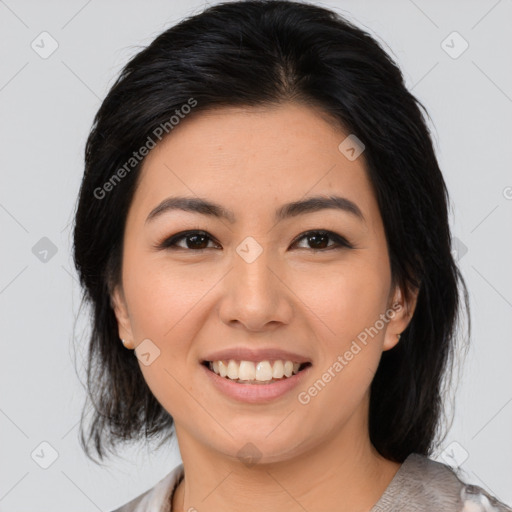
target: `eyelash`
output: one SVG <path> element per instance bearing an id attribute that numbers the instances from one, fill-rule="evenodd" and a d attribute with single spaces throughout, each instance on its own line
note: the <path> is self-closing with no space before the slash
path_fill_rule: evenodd
<path id="1" fill-rule="evenodd" d="M 199 230 L 193 230 L 191 231 L 181 232 L 163 240 L 154 247 L 158 250 L 181 250 L 199 253 L 209 248 L 195 249 L 177 247 L 176 243 L 181 240 L 194 235 L 204 236 L 215 242 L 215 241 L 207 232 Z M 325 230 L 310 230 L 300 235 L 293 241 L 292 245 L 295 245 L 299 241 L 312 235 L 316 235 L 327 236 L 333 240 L 334 240 L 334 244 L 322 249 L 309 249 L 314 252 L 323 252 L 336 249 L 351 249 L 355 247 L 345 238 L 333 232 Z"/>

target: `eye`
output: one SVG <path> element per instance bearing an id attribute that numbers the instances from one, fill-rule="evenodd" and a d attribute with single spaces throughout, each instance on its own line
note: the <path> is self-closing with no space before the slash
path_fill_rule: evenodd
<path id="1" fill-rule="evenodd" d="M 188 250 L 199 251 L 206 249 L 209 241 L 214 240 L 205 231 L 189 231 L 176 234 L 166 239 L 157 245 L 157 249 L 175 249 L 175 248 Z M 185 245 L 178 245 L 181 240 L 185 240 Z"/>
<path id="2" fill-rule="evenodd" d="M 215 241 L 207 232 L 195 230 L 179 233 L 168 238 L 157 244 L 156 249 L 178 249 L 191 250 L 195 252 L 199 252 L 208 248 L 208 241 Z M 314 231 L 309 231 L 296 238 L 292 245 L 297 245 L 298 242 L 304 239 L 308 244 L 312 245 L 311 249 L 314 251 L 322 251 L 340 248 L 353 248 L 352 244 L 343 237 L 333 232 L 324 230 L 318 230 Z M 333 244 L 328 244 L 329 239 L 333 240 Z M 179 244 L 184 240 L 184 245 Z"/>
<path id="3" fill-rule="evenodd" d="M 294 241 L 294 246 L 299 241 L 304 239 L 308 244 L 312 245 L 311 249 L 316 251 L 318 250 L 322 251 L 335 249 L 344 247 L 347 248 L 354 248 L 345 238 L 331 231 L 319 230 L 317 231 L 310 231 L 303 234 Z M 327 245 L 329 239 L 331 239 L 335 242 L 333 244 Z"/>

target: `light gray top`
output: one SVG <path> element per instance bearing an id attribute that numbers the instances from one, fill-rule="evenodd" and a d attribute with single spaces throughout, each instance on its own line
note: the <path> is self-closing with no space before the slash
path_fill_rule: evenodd
<path id="1" fill-rule="evenodd" d="M 446 465 L 418 454 L 412 453 L 402 464 L 380 499 L 369 512 L 512 512 L 511 508 L 500 502 L 480 487 L 466 484 L 460 479 L 455 470 Z M 171 497 L 184 474 L 183 463 L 176 467 L 153 487 L 124 505 L 111 512 L 171 512 Z"/>

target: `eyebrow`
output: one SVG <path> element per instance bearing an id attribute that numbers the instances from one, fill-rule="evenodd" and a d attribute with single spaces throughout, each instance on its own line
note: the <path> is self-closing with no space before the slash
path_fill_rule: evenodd
<path id="1" fill-rule="evenodd" d="M 366 222 L 361 210 L 353 201 L 343 197 L 330 195 L 332 196 L 315 196 L 302 200 L 286 203 L 276 210 L 275 215 L 275 222 L 277 222 L 300 215 L 319 211 L 327 209 L 334 209 L 343 211 L 350 214 L 361 221 Z M 145 224 L 160 216 L 166 212 L 177 210 L 211 216 L 217 218 L 222 218 L 232 223 L 236 221 L 234 213 L 218 204 L 203 198 L 195 197 L 178 196 L 166 198 L 150 212 L 146 219 Z"/>

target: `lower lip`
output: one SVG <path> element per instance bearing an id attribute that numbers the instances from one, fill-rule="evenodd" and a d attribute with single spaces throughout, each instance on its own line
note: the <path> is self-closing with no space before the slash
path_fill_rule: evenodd
<path id="1" fill-rule="evenodd" d="M 296 374 L 288 378 L 269 384 L 240 384 L 227 378 L 223 377 L 208 369 L 205 365 L 201 364 L 201 366 L 214 386 L 224 394 L 237 400 L 248 403 L 263 403 L 272 401 L 283 396 L 299 385 L 306 377 L 312 366 L 308 366 Z"/>

